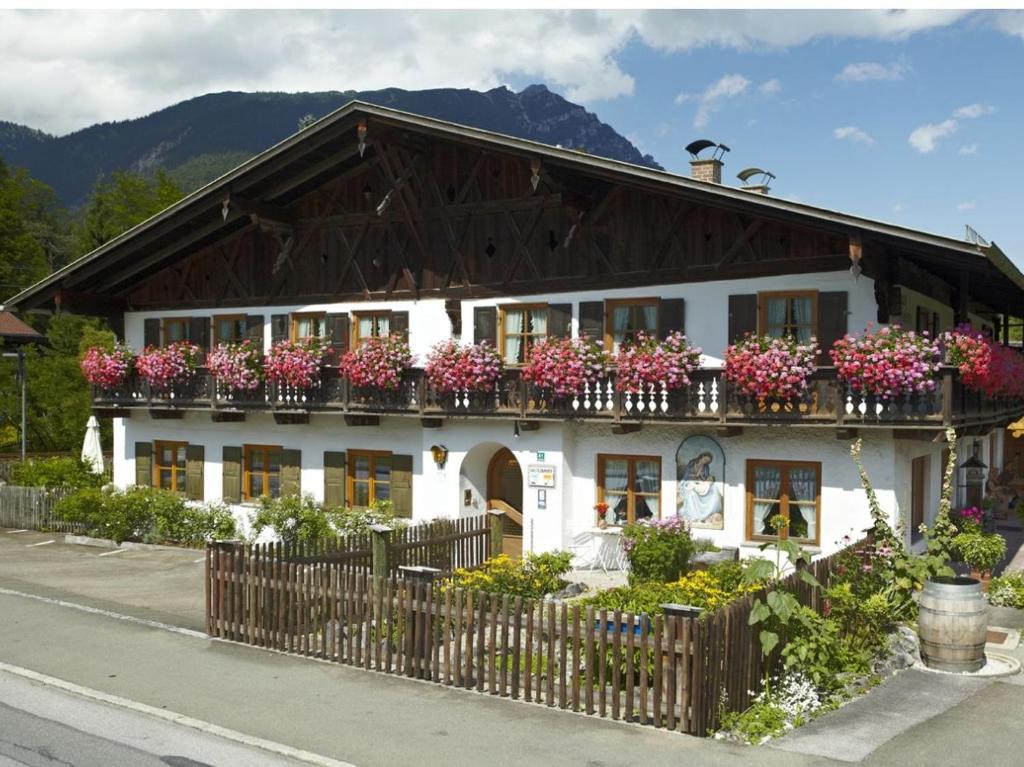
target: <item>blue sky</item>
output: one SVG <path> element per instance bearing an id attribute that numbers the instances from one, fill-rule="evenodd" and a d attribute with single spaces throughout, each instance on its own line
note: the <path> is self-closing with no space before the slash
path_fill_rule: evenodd
<path id="1" fill-rule="evenodd" d="M 752 164 L 776 173 L 775 195 L 962 238 L 967 222 L 1024 266 L 1019 179 L 1024 166 L 1019 127 L 1024 121 L 1024 11 L 544 11 L 138 11 L 114 11 L 0 11 L 0 118 L 61 134 L 104 121 L 138 117 L 190 97 L 223 90 L 317 91 L 346 89 L 522 86 L 539 82 L 592 110 L 673 172 L 688 172 L 684 144 L 702 136 L 730 145 L 725 181 Z"/>

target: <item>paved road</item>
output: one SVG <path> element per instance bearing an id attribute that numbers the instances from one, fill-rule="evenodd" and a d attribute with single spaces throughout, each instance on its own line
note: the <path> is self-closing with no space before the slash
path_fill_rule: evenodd
<path id="1" fill-rule="evenodd" d="M 54 767 L 59 764 L 79 767 L 198 767 L 213 765 L 235 765 L 250 767 L 296 766 L 302 763 L 136 712 L 94 701 L 0 671 L 0 767 L 11 765 L 28 765 L 32 767 Z"/>

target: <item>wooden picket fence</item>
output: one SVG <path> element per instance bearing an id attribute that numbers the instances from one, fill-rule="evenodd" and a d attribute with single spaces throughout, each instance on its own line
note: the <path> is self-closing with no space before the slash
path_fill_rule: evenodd
<path id="1" fill-rule="evenodd" d="M 83 526 L 77 523 L 72 523 L 59 519 L 52 511 L 57 502 L 71 491 L 63 489 L 0 485 L 0 528 L 27 529 L 71 533 L 83 532 Z"/>
<path id="2" fill-rule="evenodd" d="M 718 727 L 721 710 L 745 710 L 760 687 L 766 670 L 755 628 L 748 625 L 754 599 L 751 595 L 701 619 L 669 614 L 648 616 L 565 603 L 462 590 L 440 581 L 377 575 L 326 557 L 309 564 L 293 561 L 258 546 L 211 544 L 206 553 L 207 631 L 211 636 L 498 696 L 703 736 Z M 808 606 L 820 610 L 817 594 L 794 575 L 785 584 Z M 808 569 L 824 584 L 828 583 L 832 558 L 815 561 Z"/>

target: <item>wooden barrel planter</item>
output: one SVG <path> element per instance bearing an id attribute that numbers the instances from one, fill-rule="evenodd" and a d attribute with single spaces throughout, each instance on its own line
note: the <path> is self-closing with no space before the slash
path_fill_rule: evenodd
<path id="1" fill-rule="evenodd" d="M 921 642 L 921 658 L 928 667 L 942 671 L 967 673 L 979 670 L 985 663 L 984 651 L 987 629 L 987 604 L 982 594 L 981 585 L 976 579 L 963 577 L 937 577 L 926 582 L 919 603 L 918 631 Z"/>

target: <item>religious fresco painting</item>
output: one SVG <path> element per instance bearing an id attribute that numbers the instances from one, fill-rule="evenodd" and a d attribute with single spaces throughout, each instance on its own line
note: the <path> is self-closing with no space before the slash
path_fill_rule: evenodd
<path id="1" fill-rule="evenodd" d="M 695 528 L 722 530 L 724 524 L 725 455 L 717 440 L 703 435 L 694 435 L 683 440 L 676 453 L 677 478 L 677 515 L 685 519 Z"/>

